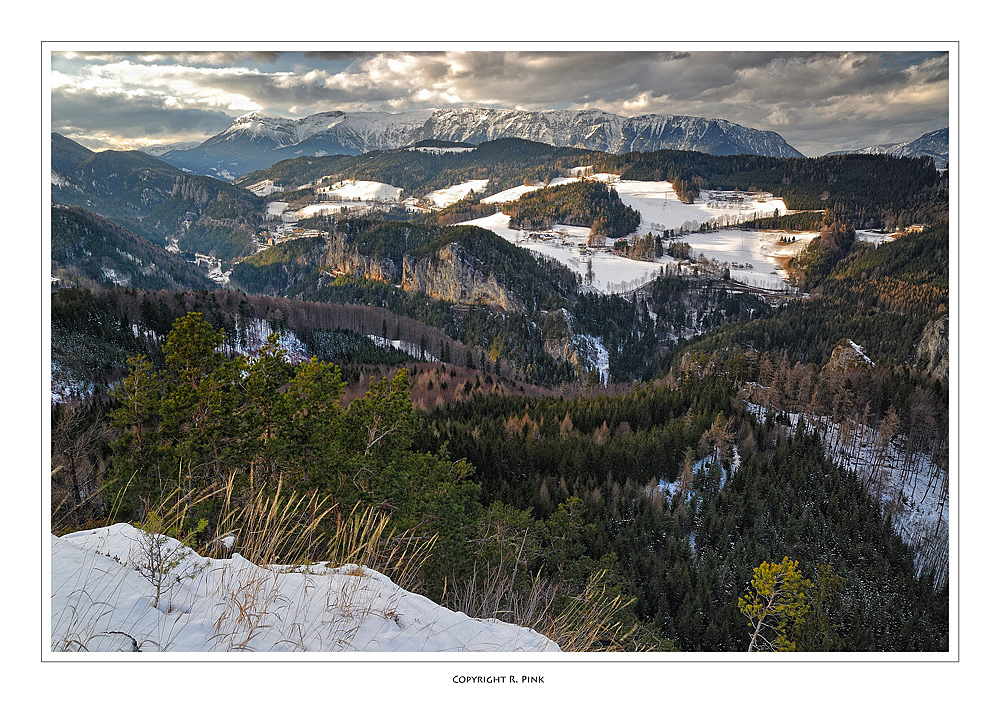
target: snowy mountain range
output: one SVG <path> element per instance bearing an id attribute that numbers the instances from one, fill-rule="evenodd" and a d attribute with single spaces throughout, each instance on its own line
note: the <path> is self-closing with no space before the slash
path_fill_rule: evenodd
<path id="1" fill-rule="evenodd" d="M 889 154 L 893 156 L 917 158 L 925 156 L 929 156 L 933 158 L 938 169 L 947 167 L 949 159 L 949 128 L 946 128 L 927 133 L 910 142 L 905 142 L 867 146 L 859 149 L 833 152 L 827 155 L 851 153 L 876 154 Z"/>
<path id="2" fill-rule="evenodd" d="M 401 148 L 428 139 L 475 144 L 502 138 L 518 138 L 559 146 L 577 147 L 616 153 L 670 149 L 692 150 L 717 155 L 746 154 L 796 158 L 804 156 L 776 133 L 748 128 L 725 120 L 683 116 L 649 115 L 628 118 L 599 110 L 541 112 L 476 108 L 415 111 L 395 114 L 384 112 L 326 112 L 295 120 L 252 112 L 237 118 L 229 128 L 194 148 L 162 152 L 161 159 L 190 172 L 231 179 L 248 172 L 267 167 L 281 160 L 304 156 L 355 155 L 371 151 Z"/>
<path id="3" fill-rule="evenodd" d="M 138 151 L 154 156 L 159 157 L 168 152 L 196 148 L 200 143 L 198 142 L 174 142 L 176 143 L 147 146 L 139 148 Z"/>

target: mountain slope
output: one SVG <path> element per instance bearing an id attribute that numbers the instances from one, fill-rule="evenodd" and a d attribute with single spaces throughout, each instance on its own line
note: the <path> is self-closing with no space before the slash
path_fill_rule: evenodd
<path id="1" fill-rule="evenodd" d="M 102 285 L 127 285 L 135 288 L 152 290 L 169 289 L 205 288 L 213 285 L 197 268 L 176 255 L 108 220 L 83 209 L 54 204 L 51 209 L 51 274 L 63 281 L 87 281 Z"/>
<path id="2" fill-rule="evenodd" d="M 252 238 L 259 217 L 264 211 L 264 201 L 246 189 L 235 187 L 212 178 L 186 174 L 155 157 L 138 151 L 113 151 L 93 152 L 57 134 L 52 134 L 51 194 L 53 202 L 82 207 L 109 219 L 157 243 L 177 239 L 182 249 L 230 258 L 253 250 Z"/>
<path id="3" fill-rule="evenodd" d="M 541 112 L 479 108 L 462 108 L 392 114 L 383 112 L 330 112 L 293 120 L 252 113 L 239 117 L 228 129 L 193 149 L 169 151 L 161 158 L 185 170 L 230 179 L 256 169 L 262 169 L 281 160 L 302 156 L 355 155 L 377 150 L 396 149 L 429 139 L 473 144 L 505 138 L 516 138 L 558 146 L 570 146 L 617 153 L 671 149 L 694 150 L 717 155 L 752 154 L 780 157 L 803 157 L 776 133 L 747 128 L 724 120 L 684 116 L 647 115 L 629 118 L 598 110 Z"/>
<path id="4" fill-rule="evenodd" d="M 943 169 L 948 165 L 949 157 L 949 128 L 946 128 L 927 133 L 910 142 L 902 142 L 890 144 L 873 145 L 854 150 L 831 152 L 831 155 L 850 153 L 875 154 L 887 154 L 898 157 L 918 158 L 928 156 L 934 159 L 935 165 L 938 169 Z"/>
<path id="5" fill-rule="evenodd" d="M 722 120 L 682 116 L 648 115 L 628 118 L 598 110 L 538 112 L 467 108 L 455 110 L 437 110 L 421 131 L 421 137 L 476 143 L 508 137 L 513 137 L 560 146 L 570 146 L 614 153 L 667 149 L 692 150 L 718 155 L 745 153 L 782 157 L 802 157 L 801 153 L 791 147 L 776 133 L 751 129 Z"/>

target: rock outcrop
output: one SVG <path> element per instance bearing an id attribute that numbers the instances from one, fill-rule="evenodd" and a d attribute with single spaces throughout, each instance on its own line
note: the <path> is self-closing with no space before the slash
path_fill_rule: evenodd
<path id="1" fill-rule="evenodd" d="M 502 308 L 507 311 L 523 311 L 523 304 L 490 273 L 485 273 L 464 258 L 462 248 L 457 243 L 451 243 L 428 255 L 417 258 L 407 255 L 403 257 L 402 286 L 404 290 L 414 293 L 422 293 L 431 297 L 457 304 L 474 305 L 485 305 Z"/>
<path id="2" fill-rule="evenodd" d="M 916 367 L 930 374 L 932 378 L 939 380 L 943 383 L 947 383 L 949 371 L 949 352 L 948 348 L 949 324 L 949 319 L 947 315 L 938 319 L 929 321 L 925 328 L 916 350 Z"/>
<path id="3" fill-rule="evenodd" d="M 399 284 L 402 273 L 398 265 L 390 259 L 377 259 L 361 254 L 356 247 L 346 242 L 343 233 L 332 232 L 329 240 L 330 244 L 323 264 L 324 268 L 336 273 L 348 274 L 360 278 L 379 281 L 390 284 Z"/>
<path id="4" fill-rule="evenodd" d="M 832 353 L 830 360 L 824 368 L 825 370 L 840 371 L 859 366 L 873 366 L 874 362 L 866 355 L 864 349 L 849 339 L 839 343 Z"/>

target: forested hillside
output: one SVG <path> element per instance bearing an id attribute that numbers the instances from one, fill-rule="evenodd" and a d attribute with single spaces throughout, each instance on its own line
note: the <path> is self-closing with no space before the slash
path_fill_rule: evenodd
<path id="1" fill-rule="evenodd" d="M 52 289 L 52 530 L 62 532 L 119 521 L 164 526 L 204 554 L 219 554 L 267 526 L 233 516 L 282 514 L 289 537 L 266 556 L 283 564 L 324 562 L 346 529 L 370 536 L 372 567 L 453 610 L 533 627 L 567 650 L 933 652 L 949 649 L 949 270 L 948 177 L 927 161 L 860 154 L 789 160 L 667 151 L 616 155 L 504 139 L 452 154 L 405 150 L 289 160 L 240 180 L 244 186 L 269 178 L 285 188 L 288 207 L 312 203 L 317 180 L 370 179 L 404 188 L 404 197 L 486 178 L 488 192 L 549 182 L 581 166 L 631 179 L 671 180 L 636 210 L 600 181 L 547 186 L 503 205 L 481 204 L 481 193 L 431 213 L 378 202 L 362 216 L 325 214 L 271 231 L 274 243 L 257 251 L 255 235 L 267 202 L 242 187 L 190 176 L 137 152 L 93 152 L 53 135 Z M 651 220 L 710 189 L 767 190 L 803 213 L 760 217 L 735 235 L 705 210 L 685 234 Z M 557 223 L 591 229 L 592 243 L 555 240 L 566 258 L 552 259 L 515 228 L 538 229 Z M 175 238 L 183 250 L 214 252 L 234 265 L 218 286 L 162 246 Z M 759 274 L 729 250 L 712 253 L 728 236 L 732 246 L 783 251 L 782 268 Z M 639 282 L 612 295 L 590 284 L 596 261 L 613 270 L 645 270 Z M 879 233 L 864 241 L 858 227 L 927 223 L 924 231 Z M 495 231 L 459 222 L 499 213 L 511 218 Z M 765 587 L 779 582 L 793 607 L 774 608 Z M 603 238 L 632 234 L 642 221 L 648 228 L 593 257 Z M 758 233 L 761 227 L 810 228 L 794 245 L 789 232 Z"/>
<path id="2" fill-rule="evenodd" d="M 238 179 L 237 183 L 249 185 L 268 178 L 286 188 L 306 185 L 326 176 L 331 183 L 347 178 L 380 181 L 403 189 L 405 195 L 421 195 L 425 192 L 477 179 L 490 178 L 487 195 L 526 182 L 545 182 L 560 175 L 560 169 L 574 167 L 587 150 L 551 146 L 519 139 L 501 139 L 478 145 L 473 151 L 453 153 L 437 153 L 415 150 L 401 150 L 369 153 L 358 156 L 303 157 L 280 162 L 265 170 L 252 172 Z"/>
<path id="3" fill-rule="evenodd" d="M 594 158 L 595 168 L 621 174 L 622 179 L 685 181 L 685 192 L 696 193 L 701 188 L 727 190 L 766 191 L 783 198 L 790 210 L 826 210 L 834 217 L 858 227 L 892 227 L 946 220 L 948 209 L 948 172 L 938 172 L 930 158 L 919 159 L 897 158 L 886 155 L 849 154 L 805 159 L 780 159 L 747 155 L 717 157 L 691 152 L 662 151 L 647 153 L 634 153 Z"/>
<path id="4" fill-rule="evenodd" d="M 864 347 L 876 362 L 890 364 L 913 363 L 917 343 L 928 320 L 947 313 L 949 300 L 948 275 L 948 226 L 940 226 L 876 248 L 863 242 L 853 243 L 848 254 L 834 265 L 828 274 L 815 282 L 815 294 L 808 299 L 789 302 L 779 314 L 723 328 L 689 345 L 681 345 L 674 354 L 675 360 L 687 349 L 708 353 L 735 347 L 776 352 L 793 362 L 824 364 L 840 340 L 849 337 Z"/>
<path id="5" fill-rule="evenodd" d="M 633 233 L 639 225 L 639 213 L 623 204 L 615 191 L 598 182 L 582 181 L 539 190 L 526 194 L 517 200 L 502 204 L 502 211 L 511 216 L 510 222 L 512 227 L 520 229 L 547 229 L 558 223 L 590 227 L 594 236 L 617 238 Z"/>
<path id="6" fill-rule="evenodd" d="M 123 152 L 113 151 L 92 152 L 57 134 L 52 134 L 53 172 L 51 194 L 54 202 L 82 207 L 106 218 L 160 245 L 176 239 L 183 250 L 212 254 L 226 260 L 252 252 L 252 238 L 264 207 L 264 202 L 246 189 L 235 187 L 212 178 L 189 175 L 152 156 L 136 151 Z"/>
<path id="7" fill-rule="evenodd" d="M 213 285 L 197 268 L 178 256 L 101 217 L 82 209 L 53 205 L 51 212 L 51 275 L 57 279 L 60 285 L 124 285 L 153 290 L 209 287 Z"/>
<path id="8" fill-rule="evenodd" d="M 330 236 L 284 243 L 242 260 L 233 270 L 232 283 L 250 293 L 268 293 L 321 302 L 365 304 L 431 324 L 456 341 L 486 351 L 481 362 L 509 365 L 525 382 L 553 386 L 598 372 L 593 344 L 584 337 L 599 338 L 608 354 L 610 380 L 629 382 L 641 377 L 679 337 L 688 337 L 725 323 L 771 313 L 766 305 L 752 296 L 729 292 L 717 280 L 658 277 L 645 288 L 641 302 L 579 291 L 579 276 L 547 257 L 538 257 L 477 226 L 433 226 L 416 222 L 381 221 L 376 218 L 351 218 L 328 225 Z M 476 278 L 495 282 L 493 297 L 485 302 L 471 293 L 462 299 L 444 297 L 441 286 L 470 290 Z M 447 251 L 457 256 L 431 271 L 422 264 L 436 264 Z M 473 282 L 459 278 L 463 271 Z"/>
<path id="9" fill-rule="evenodd" d="M 855 478 L 825 459 L 818 441 L 800 432 L 788 434 L 772 422 L 757 427 L 733 401 L 742 378 L 722 368 L 718 373 L 686 377 L 677 388 L 658 386 L 628 396 L 573 400 L 486 398 L 431 414 L 435 442 L 447 443 L 450 453 L 477 467 L 471 478 L 482 483 L 483 493 L 518 508 L 524 535 L 553 519 L 563 520 L 565 540 L 554 563 L 541 554 L 524 567 L 558 571 L 599 563 L 611 569 L 627 592 L 636 597 L 635 614 L 657 638 L 669 637 L 682 648 L 706 651 L 744 651 L 749 636 L 735 599 L 759 563 L 786 555 L 801 562 L 804 573 L 816 582 L 828 566 L 843 582 L 815 614 L 827 623 L 798 642 L 803 649 L 940 649 L 946 647 L 947 615 L 927 575 L 921 581 L 915 577 L 911 553 L 883 522 L 878 507 Z M 567 554 L 576 557 L 577 565 L 565 563 Z"/>
<path id="10" fill-rule="evenodd" d="M 429 191 L 479 179 L 490 179 L 483 197 L 525 183 L 547 183 L 577 167 L 590 167 L 593 171 L 613 173 L 626 180 L 671 181 L 681 201 L 691 201 L 703 189 L 766 191 L 784 199 L 790 210 L 821 210 L 858 228 L 903 226 L 914 223 L 932 223 L 948 219 L 948 171 L 937 172 L 931 159 L 913 159 L 874 154 L 848 154 L 809 158 L 778 158 L 748 155 L 718 156 L 686 151 L 633 152 L 613 155 L 579 149 L 558 148 L 517 139 L 504 139 L 480 144 L 475 150 L 461 153 L 431 153 L 406 150 L 370 153 L 358 156 L 300 157 L 245 176 L 237 182 L 246 186 L 269 178 L 287 190 L 306 186 L 326 177 L 330 183 L 345 179 L 366 179 L 388 183 L 404 189 L 404 196 L 420 196 Z"/>

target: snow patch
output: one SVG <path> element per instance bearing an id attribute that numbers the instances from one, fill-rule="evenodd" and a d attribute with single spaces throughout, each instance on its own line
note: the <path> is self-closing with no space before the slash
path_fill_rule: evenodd
<path id="1" fill-rule="evenodd" d="M 285 351 L 285 358 L 292 363 L 299 363 L 307 361 L 311 358 L 306 346 L 294 333 L 288 330 L 276 331 L 267 320 L 256 318 L 244 320 L 237 327 L 235 334 L 231 339 L 228 334 L 221 347 L 221 351 L 229 356 L 241 355 L 251 357 L 258 356 L 262 348 L 267 342 L 268 336 L 277 331 L 278 335 L 277 345 Z"/>
<path id="2" fill-rule="evenodd" d="M 436 190 L 426 194 L 423 199 L 430 201 L 436 208 L 443 208 L 453 204 L 465 198 L 471 192 L 481 192 L 487 187 L 488 179 L 478 179 L 468 181 L 446 188 Z"/>
<path id="3" fill-rule="evenodd" d="M 426 348 L 422 354 L 418 344 L 411 342 L 400 340 L 390 340 L 380 336 L 374 335 L 367 335 L 369 339 L 373 341 L 379 348 L 387 348 L 391 347 L 401 351 L 407 354 L 415 359 L 429 362 L 440 363 L 439 359 L 429 353 Z"/>
<path id="4" fill-rule="evenodd" d="M 316 190 L 317 195 L 322 198 L 338 198 L 344 200 L 361 200 L 365 201 L 380 200 L 389 200 L 398 201 L 402 189 L 382 182 L 359 180 L 343 180 L 328 186 L 321 187 Z"/>
<path id="5" fill-rule="evenodd" d="M 162 537 L 163 548 L 181 557 L 168 574 L 168 587 L 155 608 L 153 585 L 133 566 L 145 550 L 149 537 L 131 525 L 120 524 L 51 538 L 51 647 L 53 651 L 240 652 L 559 652 L 558 645 L 533 630 L 494 620 L 478 620 L 445 608 L 424 597 L 402 589 L 381 573 L 357 565 L 257 566 L 235 553 L 230 559 L 206 559 L 173 539 Z"/>

